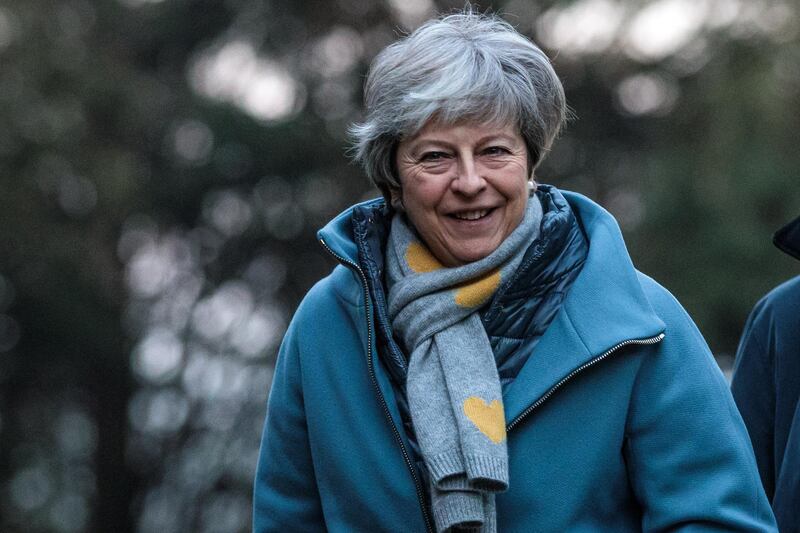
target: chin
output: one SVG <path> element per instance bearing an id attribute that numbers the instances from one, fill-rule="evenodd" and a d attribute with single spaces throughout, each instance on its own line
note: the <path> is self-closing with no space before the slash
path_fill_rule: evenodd
<path id="1" fill-rule="evenodd" d="M 467 250 L 454 256 L 457 261 L 461 264 L 465 264 L 477 261 L 483 259 L 492 253 L 496 248 L 495 246 L 494 248 L 478 249 L 472 248 L 474 249 Z"/>

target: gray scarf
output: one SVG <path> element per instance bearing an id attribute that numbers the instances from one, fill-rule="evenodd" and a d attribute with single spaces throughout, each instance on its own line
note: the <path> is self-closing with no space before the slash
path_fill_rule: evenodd
<path id="1" fill-rule="evenodd" d="M 432 508 L 437 531 L 468 529 L 486 532 L 496 532 L 495 501 L 494 494 L 508 488 L 508 462 L 501 386 L 491 346 L 477 311 L 515 271 L 529 246 L 538 236 L 542 215 L 542 208 L 537 196 L 531 195 L 522 222 L 490 255 L 478 261 L 454 268 L 444 267 L 418 238 L 404 215 L 398 213 L 393 219 L 386 252 L 389 292 L 388 299 L 389 315 L 394 329 L 410 352 L 407 380 L 407 394 L 410 413 L 423 458 L 430 473 Z"/>

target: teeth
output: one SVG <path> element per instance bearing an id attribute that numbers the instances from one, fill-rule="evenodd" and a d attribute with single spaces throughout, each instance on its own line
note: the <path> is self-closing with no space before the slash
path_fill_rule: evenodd
<path id="1" fill-rule="evenodd" d="M 482 209 L 484 210 L 468 211 L 459 213 L 455 213 L 454 216 L 459 219 L 466 220 L 476 220 L 486 215 L 490 211 L 487 209 Z"/>

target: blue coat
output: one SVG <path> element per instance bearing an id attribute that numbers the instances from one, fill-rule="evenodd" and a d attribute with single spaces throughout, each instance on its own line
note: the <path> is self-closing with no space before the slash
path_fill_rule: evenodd
<path id="1" fill-rule="evenodd" d="M 694 531 L 775 531 L 774 520 L 761 485 L 747 434 L 723 378 L 702 337 L 681 306 L 665 289 L 633 268 L 616 222 L 605 210 L 579 194 L 565 193 L 591 245 L 584 264 L 556 315 L 515 378 L 504 391 L 511 488 L 497 497 L 499 532 L 629 531 L 663 531 L 683 528 Z M 373 304 L 353 238 L 350 209 L 319 232 L 320 242 L 341 264 L 309 291 L 292 321 L 278 355 L 255 482 L 254 531 L 430 531 L 424 491 L 402 423 L 390 377 L 377 356 Z"/>
<path id="2" fill-rule="evenodd" d="M 770 499 L 780 528 L 782 532 L 800 531 L 800 275 L 778 286 L 761 299 L 750 314 L 740 342 L 732 385 L 733 394 L 749 431 L 761 476 L 767 495 Z M 800 217 L 777 233 L 775 242 L 779 248 L 800 259 Z"/>

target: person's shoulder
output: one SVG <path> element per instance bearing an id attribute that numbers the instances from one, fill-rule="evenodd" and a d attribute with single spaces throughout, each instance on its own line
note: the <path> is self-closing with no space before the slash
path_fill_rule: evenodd
<path id="1" fill-rule="evenodd" d="M 335 266 L 329 274 L 314 284 L 301 301 L 296 314 L 301 315 L 318 312 L 322 309 L 334 305 L 338 305 L 343 302 L 352 306 L 360 305 L 361 285 L 356 278 L 356 274 L 346 267 L 340 264 Z"/>
<path id="2" fill-rule="evenodd" d="M 674 295 L 666 288 L 654 279 L 638 270 L 636 272 L 641 287 L 646 297 L 652 306 L 654 310 L 662 319 L 666 321 L 671 317 L 683 317 L 688 316 L 685 310 Z"/>
<path id="3" fill-rule="evenodd" d="M 760 299 L 751 312 L 749 320 L 749 329 L 761 328 L 776 329 L 787 331 L 794 331 L 800 339 L 800 275 L 782 283 L 771 290 Z"/>
<path id="4" fill-rule="evenodd" d="M 800 315 L 800 276 L 796 276 L 778 285 L 761 298 L 758 304 L 759 307 L 766 308 L 779 312 L 793 312 Z"/>
<path id="5" fill-rule="evenodd" d="M 307 292 L 294 312 L 286 333 L 285 341 L 302 343 L 314 338 L 326 338 L 331 331 L 324 332 L 325 326 L 331 322 L 345 321 L 348 315 L 357 312 L 358 305 L 363 305 L 363 298 L 360 299 L 360 285 L 348 268 L 342 265 L 336 265 L 331 273 L 314 284 Z"/>
<path id="6" fill-rule="evenodd" d="M 683 348 L 692 347 L 698 349 L 697 353 L 703 352 L 703 359 L 713 360 L 711 353 L 705 340 L 697 325 L 677 298 L 665 287 L 649 276 L 637 270 L 637 274 L 642 291 L 656 314 L 666 325 L 665 333 L 668 340 L 665 345 L 679 346 Z M 691 354 L 680 350 L 679 359 L 684 360 Z"/>
<path id="7" fill-rule="evenodd" d="M 678 378 L 685 390 L 689 391 L 705 400 L 723 394 L 729 387 L 707 343 L 698 327 L 684 307 L 670 291 L 651 277 L 637 270 L 637 276 L 642 290 L 654 312 L 664 324 L 664 338 L 660 342 L 648 348 L 657 356 L 642 359 L 642 375 L 649 376 L 650 382 L 664 386 Z"/>
<path id="8" fill-rule="evenodd" d="M 742 397 L 753 393 L 753 385 L 774 387 L 773 379 L 794 379 L 794 372 L 785 370 L 796 366 L 800 358 L 800 275 L 776 286 L 761 298 L 751 311 L 741 335 L 737 353 L 733 381 L 734 394 Z M 784 371 L 773 374 L 776 368 L 784 368 Z"/>

